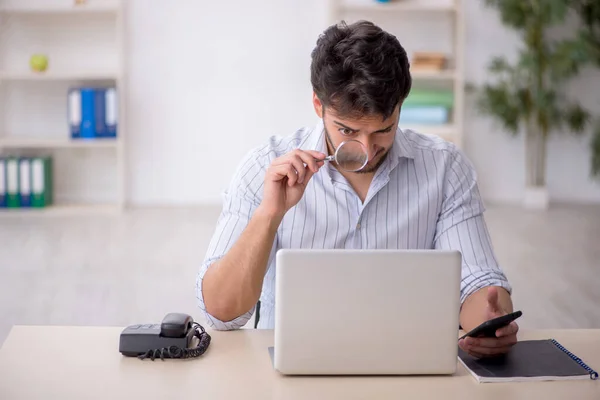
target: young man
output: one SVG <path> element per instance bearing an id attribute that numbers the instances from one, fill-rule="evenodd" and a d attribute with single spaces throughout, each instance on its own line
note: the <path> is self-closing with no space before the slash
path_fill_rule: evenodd
<path id="1" fill-rule="evenodd" d="M 318 40 L 312 55 L 311 78 L 314 91 L 313 104 L 320 121 L 315 128 L 300 130 L 286 138 L 272 138 L 268 144 L 250 152 L 240 165 L 224 197 L 224 206 L 197 280 L 197 298 L 209 324 L 215 329 L 228 330 L 241 328 L 250 319 L 259 300 L 262 306 L 259 328 L 274 328 L 275 253 L 280 248 L 415 249 L 458 249 L 463 254 L 460 324 L 467 331 L 487 320 L 512 312 L 511 287 L 496 260 L 483 216 L 484 209 L 472 165 L 454 145 L 443 140 L 397 127 L 402 103 L 412 87 L 408 59 L 405 51 L 396 38 L 371 23 L 365 21 L 349 25 L 342 24 L 328 28 Z M 505 353 L 516 341 L 517 324 L 513 323 L 497 332 L 497 338 L 461 340 L 459 345 L 474 356 L 483 356 Z M 347 172 L 334 163 L 322 159 L 333 153 L 339 144 L 350 139 L 360 141 L 368 150 L 368 164 L 359 172 Z"/>

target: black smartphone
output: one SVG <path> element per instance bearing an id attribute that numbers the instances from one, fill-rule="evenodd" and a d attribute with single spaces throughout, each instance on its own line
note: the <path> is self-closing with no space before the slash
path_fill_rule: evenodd
<path id="1" fill-rule="evenodd" d="M 463 339 L 467 337 L 495 337 L 495 333 L 498 329 L 503 327 L 507 325 L 518 318 L 522 315 L 522 311 L 517 311 L 485 322 L 475 328 L 461 337 L 460 339 Z"/>

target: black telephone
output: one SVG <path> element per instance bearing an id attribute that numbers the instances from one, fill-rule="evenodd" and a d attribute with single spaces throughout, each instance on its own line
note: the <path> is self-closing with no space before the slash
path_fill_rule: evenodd
<path id="1" fill-rule="evenodd" d="M 205 353 L 210 344 L 211 337 L 200 324 L 194 322 L 190 315 L 179 313 L 169 313 L 164 318 L 161 324 L 132 325 L 125 328 L 120 334 L 119 352 L 125 356 L 136 357 L 141 359 L 150 358 L 154 361 L 155 358 L 178 358 L 182 359 L 198 357 Z M 191 348 L 194 338 L 198 338 L 198 346 Z"/>

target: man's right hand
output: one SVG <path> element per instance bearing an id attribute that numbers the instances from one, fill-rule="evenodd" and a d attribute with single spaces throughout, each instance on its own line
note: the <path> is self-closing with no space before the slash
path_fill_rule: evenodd
<path id="1" fill-rule="evenodd" d="M 296 149 L 274 160 L 266 171 L 263 198 L 260 207 L 262 211 L 272 216 L 282 218 L 288 210 L 297 204 L 302 197 L 308 183 L 314 174 L 324 165 L 324 161 L 317 161 L 325 159 L 326 155 L 320 152 L 314 151 L 305 151 Z"/>
<path id="2" fill-rule="evenodd" d="M 324 164 L 325 154 L 314 151 L 295 150 L 274 160 L 266 171 L 262 201 L 238 239 L 222 258 L 214 263 L 207 271 L 202 282 L 202 289 L 206 310 L 209 314 L 222 321 L 230 321 L 246 313 L 259 300 L 271 250 L 276 236 L 278 226 L 287 211 L 299 202 L 310 179 Z"/>

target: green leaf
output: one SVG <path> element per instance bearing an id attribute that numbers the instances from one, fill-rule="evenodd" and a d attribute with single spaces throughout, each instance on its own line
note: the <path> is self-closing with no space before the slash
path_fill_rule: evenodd
<path id="1" fill-rule="evenodd" d="M 553 89 L 541 89 L 534 93 L 533 99 L 534 109 L 539 113 L 541 112 L 548 115 L 555 114 L 559 112 L 557 105 L 558 96 L 557 92 Z"/>
<path id="2" fill-rule="evenodd" d="M 486 0 L 486 5 L 497 9 L 500 13 L 503 24 L 520 30 L 525 28 L 527 26 L 528 18 L 534 13 L 530 1 L 516 0 Z"/>
<path id="3" fill-rule="evenodd" d="M 496 86 L 489 85 L 485 85 L 477 101 L 479 111 L 494 118 L 497 121 L 510 133 L 514 135 L 518 134 L 519 130 L 519 123 L 523 116 L 523 112 L 514 101 L 516 97 L 508 89 L 506 85 L 501 84 Z"/>
<path id="4" fill-rule="evenodd" d="M 540 14 L 542 19 L 546 24 L 553 25 L 558 24 L 564 22 L 568 12 L 568 8 L 569 2 L 564 0 L 539 0 L 535 3 L 539 4 L 540 10 Z"/>
<path id="5" fill-rule="evenodd" d="M 596 0 L 572 0 L 571 4 L 577 13 L 581 20 L 580 35 L 587 45 L 587 50 L 590 58 L 600 67 L 600 1 Z"/>
<path id="6" fill-rule="evenodd" d="M 600 179 L 600 119 L 596 124 L 591 143 L 591 155 L 592 153 L 591 168 L 592 176 L 596 177 Z"/>
<path id="7" fill-rule="evenodd" d="M 577 10 L 585 24 L 590 25 L 597 24 L 600 20 L 600 3 L 596 0 L 580 0 L 576 1 L 572 0 L 571 3 L 573 7 Z"/>
<path id="8" fill-rule="evenodd" d="M 578 74 L 581 67 L 585 64 L 590 61 L 591 57 L 588 44 L 584 39 L 577 39 L 575 40 L 565 40 L 557 43 L 550 60 L 551 78 L 552 76 L 553 81 L 561 81 L 572 77 Z"/>
<path id="9" fill-rule="evenodd" d="M 494 57 L 490 63 L 488 68 L 489 72 L 498 74 L 501 73 L 507 72 L 511 72 L 513 69 L 509 64 L 505 57 L 499 56 L 495 57 Z"/>
<path id="10" fill-rule="evenodd" d="M 520 51 L 519 56 L 519 67 L 527 70 L 530 71 L 536 70 L 537 68 L 538 63 L 536 55 L 533 52 L 529 51 Z"/>
<path id="11" fill-rule="evenodd" d="M 564 116 L 565 121 L 567 125 L 572 133 L 579 134 L 583 133 L 585 129 L 590 121 L 591 117 L 589 112 L 583 108 L 580 104 L 573 104 L 565 109 Z"/>
<path id="12" fill-rule="evenodd" d="M 600 67 L 600 21 L 597 23 L 599 32 L 597 37 L 588 29 L 584 28 L 579 30 L 579 35 L 584 44 L 584 50 L 588 59 L 595 63 Z"/>
<path id="13" fill-rule="evenodd" d="M 559 106 L 560 98 L 555 89 L 542 89 L 534 92 L 532 99 L 533 101 L 533 112 L 536 116 L 536 122 L 540 129 L 540 130 L 544 135 L 549 134 L 550 131 L 560 129 L 563 116 L 561 113 L 561 109 Z"/>
<path id="14" fill-rule="evenodd" d="M 516 91 L 515 99 L 516 103 L 516 107 L 523 111 L 523 119 L 528 119 L 532 111 L 532 102 L 530 90 L 527 88 L 521 88 Z"/>

